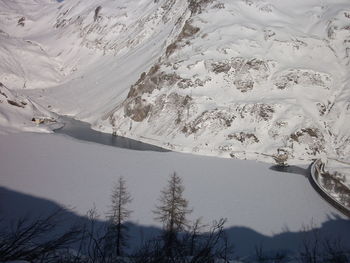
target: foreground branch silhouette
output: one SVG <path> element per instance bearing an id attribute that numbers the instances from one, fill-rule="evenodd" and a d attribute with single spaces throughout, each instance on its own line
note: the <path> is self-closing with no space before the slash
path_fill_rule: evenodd
<path id="1" fill-rule="evenodd" d="M 65 210 L 59 209 L 45 217 L 33 220 L 28 218 L 21 218 L 16 221 L 12 230 L 2 231 L 0 234 L 0 257 L 1 261 L 19 260 L 38 261 L 42 258 L 45 258 L 45 262 L 54 262 L 58 257 L 57 252 L 61 252 L 69 248 L 71 244 L 77 242 L 80 238 L 82 229 L 74 225 L 66 230 L 59 229 L 64 226 L 65 220 Z"/>

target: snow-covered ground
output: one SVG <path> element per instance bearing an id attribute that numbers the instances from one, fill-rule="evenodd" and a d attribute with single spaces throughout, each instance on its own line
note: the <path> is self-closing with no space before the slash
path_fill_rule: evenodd
<path id="1" fill-rule="evenodd" d="M 318 181 L 324 191 L 328 193 L 334 199 L 350 211 L 350 163 L 344 160 L 328 159 L 324 162 L 323 173 L 319 174 Z"/>
<path id="2" fill-rule="evenodd" d="M 205 224 L 222 217 L 228 219 L 226 228 L 237 227 L 247 228 L 266 236 L 272 237 L 284 232 L 296 232 L 307 226 L 321 227 L 325 224 L 335 222 L 344 217 L 329 205 L 313 190 L 305 176 L 307 172 L 306 167 L 294 168 L 294 172 L 280 172 L 270 169 L 272 165 L 250 161 L 243 161 L 199 156 L 170 152 L 165 153 L 128 150 L 79 141 L 66 136 L 51 134 L 21 133 L 23 134 L 0 135 L 0 165 L 1 169 L 0 186 L 10 190 L 55 202 L 72 208 L 76 213 L 83 215 L 95 205 L 103 218 L 109 208 L 112 185 L 120 176 L 124 176 L 133 199 L 130 208 L 133 212 L 130 219 L 138 225 L 162 227 L 154 218 L 154 209 L 161 190 L 166 184 L 169 174 L 175 171 L 183 178 L 185 189 L 185 196 L 194 210 L 190 217 L 194 219 L 202 217 Z M 12 203 L 4 203 L 0 201 L 0 209 L 5 218 L 15 218 L 28 212 L 40 214 L 45 207 L 14 206 L 16 198 Z M 341 237 L 350 230 L 349 220 L 342 223 L 335 223 L 335 228 L 327 231 Z M 2 189 L 2 200 L 6 200 L 5 193 Z M 283 243 L 274 245 L 277 247 L 283 247 Z M 247 242 L 248 237 L 239 237 Z"/>
<path id="3" fill-rule="evenodd" d="M 281 149 L 287 153 L 290 159 L 309 161 L 313 158 L 321 156 L 345 156 L 349 143 L 348 122 L 349 111 L 348 100 L 344 99 L 349 97 L 349 67 L 348 44 L 350 24 L 349 1 L 281 1 L 271 0 L 249 1 L 202 1 L 198 8 L 192 12 L 177 40 L 168 46 L 167 50 L 152 68 L 139 77 L 139 81 L 131 87 L 127 97 L 122 104 L 113 111 L 101 129 L 111 132 L 113 127 L 119 134 L 152 140 L 176 150 L 229 157 L 272 160 L 271 156 Z"/>
<path id="4" fill-rule="evenodd" d="M 305 177 L 306 167 L 295 167 L 292 173 L 270 170 L 271 164 L 236 160 L 241 159 L 272 161 L 271 156 L 279 150 L 289 156 L 288 163 L 309 163 L 311 159 L 324 156 L 344 159 L 350 152 L 349 116 L 350 80 L 350 5 L 348 0 L 300 0 L 290 1 L 268 0 L 205 0 L 201 1 L 173 0 L 90 0 L 78 1 L 24 0 L 0 1 L 0 186 L 11 191 L 30 195 L 71 207 L 82 216 L 95 204 L 102 215 L 107 213 L 112 182 L 124 175 L 133 197 L 131 221 L 146 226 L 159 226 L 152 213 L 161 189 L 165 184 L 170 173 L 176 171 L 183 177 L 186 188 L 185 194 L 194 210 L 192 219 L 202 216 L 206 223 L 224 216 L 228 218 L 227 227 L 245 227 L 266 236 L 274 237 L 283 231 L 298 231 L 305 225 L 314 224 L 322 229 L 332 224 L 331 232 L 338 236 L 348 232 L 349 224 L 314 192 Z M 51 134 L 49 126 L 35 124 L 36 119 L 54 123 L 58 117 L 56 113 L 87 121 L 97 130 L 124 135 L 178 151 L 233 158 L 223 159 L 179 153 L 140 152 L 81 142 L 61 135 Z M 14 202 L 0 205 L 7 218 L 42 208 L 27 206 L 13 207 Z"/>
<path id="5" fill-rule="evenodd" d="M 337 175 L 342 182 L 350 189 L 350 162 L 345 161 L 341 161 L 332 159 L 328 159 L 326 164 L 325 166 L 325 170 L 329 172 L 330 174 Z"/>
<path id="6" fill-rule="evenodd" d="M 350 4 L 348 0 L 311 0 L 305 1 L 251 0 L 207 0 L 203 1 L 171 0 L 120 1 L 102 0 L 71 1 L 30 0 L 26 1 L 0 1 L 0 82 L 10 90 L 16 89 L 19 94 L 51 111 L 87 121 L 96 129 L 138 139 L 179 151 L 234 158 L 273 161 L 271 156 L 281 150 L 288 154 L 290 163 L 301 162 L 308 163 L 312 159 L 324 156 L 343 158 L 350 152 L 349 118 L 350 114 L 349 97 Z M 0 109 L 0 126 L 7 129 L 10 123 L 14 129 L 26 130 L 26 125 L 35 128 L 17 114 L 13 115 L 13 107 L 6 105 Z M 5 100 L 0 94 L 0 103 Z"/>

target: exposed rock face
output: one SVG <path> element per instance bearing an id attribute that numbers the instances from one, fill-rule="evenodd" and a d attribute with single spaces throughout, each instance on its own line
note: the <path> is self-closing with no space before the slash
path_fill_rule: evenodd
<path id="1" fill-rule="evenodd" d="M 149 71 L 142 74 L 137 82 L 131 87 L 127 98 L 119 109 L 113 113 L 111 118 L 116 129 L 122 134 L 127 134 L 126 127 L 134 135 L 162 141 L 163 146 L 170 145 L 174 149 L 245 158 L 253 153 L 272 155 L 284 148 L 287 157 L 307 160 L 316 156 L 337 154 L 334 145 L 339 138 L 332 125 L 344 110 L 343 106 L 334 106 L 338 94 L 348 89 L 344 77 L 347 59 L 335 62 L 337 56 L 347 48 L 348 41 L 339 41 L 338 35 L 347 33 L 347 26 L 336 26 L 338 19 L 350 26 L 350 20 L 345 20 L 346 16 L 321 22 L 328 25 L 326 35 L 317 37 L 301 35 L 288 36 L 278 27 L 263 28 L 244 17 L 244 13 L 237 13 L 236 6 L 240 5 L 243 10 L 254 10 L 264 15 L 278 13 L 278 7 L 265 1 L 245 1 L 234 3 L 227 1 L 190 1 L 191 16 L 187 19 L 177 38 L 167 46 L 164 54 Z M 331 60 L 335 67 L 344 71 L 333 70 L 326 63 Z M 338 152 L 344 152 L 344 146 L 338 146 Z M 349 138 L 349 134 L 342 138 L 343 142 Z M 260 41 L 252 40 L 251 35 Z M 307 19 L 306 13 L 301 19 Z M 227 19 L 220 20 L 221 15 Z M 285 23 L 282 17 L 280 23 Z"/>
<path id="2" fill-rule="evenodd" d="M 269 67 L 268 62 L 255 58 L 247 59 L 241 57 L 237 57 L 227 61 L 216 61 L 211 64 L 211 69 L 209 66 L 208 69 L 218 74 L 223 72 L 225 81 L 229 83 L 233 83 L 236 88 L 243 93 L 246 92 L 251 91 L 258 82 L 262 81 L 267 79 L 269 74 Z"/>
<path id="3" fill-rule="evenodd" d="M 302 129 L 295 132 L 290 136 L 291 140 L 299 144 L 303 144 L 308 146 L 309 147 L 305 149 L 309 155 L 315 155 L 324 152 L 325 148 L 325 142 L 323 134 L 316 128 L 302 128 Z"/>
<path id="4" fill-rule="evenodd" d="M 292 70 L 288 70 L 279 74 L 275 76 L 274 85 L 279 89 L 284 89 L 291 88 L 296 85 L 309 86 L 313 86 L 328 89 L 330 88 L 332 81 L 331 77 L 327 74 L 318 72 L 315 72 L 311 70 L 303 70 L 296 69 Z"/>

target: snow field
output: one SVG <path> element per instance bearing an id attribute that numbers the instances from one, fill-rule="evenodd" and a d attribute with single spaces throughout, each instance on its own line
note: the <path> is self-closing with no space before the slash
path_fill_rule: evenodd
<path id="1" fill-rule="evenodd" d="M 160 191 L 166 184 L 169 174 L 175 171 L 183 178 L 185 189 L 184 193 L 194 211 L 191 215 L 191 220 L 202 216 L 206 223 L 222 217 L 228 219 L 227 226 L 245 226 L 266 235 L 282 232 L 286 227 L 292 231 L 297 231 L 312 221 L 318 226 L 336 215 L 342 216 L 326 203 L 315 193 L 304 175 L 293 173 L 283 173 L 269 169 L 271 165 L 252 161 L 244 161 L 205 157 L 170 152 L 166 153 L 134 151 L 104 146 L 92 143 L 83 143 L 69 137 L 52 134 L 21 133 L 23 134 L 0 135 L 0 164 L 1 170 L 0 185 L 16 191 L 47 199 L 72 208 L 82 216 L 95 205 L 102 216 L 107 212 L 113 183 L 120 176 L 124 176 L 133 198 L 130 208 L 134 211 L 130 220 L 138 224 L 160 226 L 154 219 L 153 210 L 157 202 Z M 9 209 L 22 209 L 26 210 L 31 208 L 13 208 Z"/>

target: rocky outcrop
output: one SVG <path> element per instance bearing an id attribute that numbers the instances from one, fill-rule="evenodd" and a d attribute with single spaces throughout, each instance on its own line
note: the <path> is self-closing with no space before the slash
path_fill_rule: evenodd
<path id="1" fill-rule="evenodd" d="M 142 134 L 142 138 L 150 138 L 159 140 L 163 146 L 171 144 L 173 149 L 184 149 L 198 152 L 223 155 L 239 157 L 254 153 L 274 156 L 278 150 L 284 149 L 290 159 L 307 159 L 335 152 L 332 142 L 338 138 L 332 130 L 333 117 L 339 115 L 342 109 L 334 105 L 335 98 L 342 88 L 335 83 L 341 83 L 342 74 L 314 62 L 320 52 L 324 52 L 325 62 L 332 58 L 336 60 L 337 49 L 331 48 L 327 42 L 308 36 L 286 36 L 278 27 L 262 28 L 252 23 L 249 27 L 241 21 L 248 20 L 235 11 L 236 4 L 226 1 L 219 4 L 218 1 L 190 1 L 189 8 L 192 14 L 184 23 L 178 35 L 167 47 L 163 55 L 147 72 L 142 73 L 137 82 L 131 87 L 127 97 L 121 107 L 112 114 L 113 124 L 116 130 L 123 133 L 128 129 L 133 134 Z M 272 5 L 247 1 L 243 1 L 246 6 L 241 6 L 242 10 L 256 10 L 265 14 L 278 13 L 278 8 Z M 329 26 L 346 20 L 346 16 L 331 21 L 328 25 L 329 31 L 327 38 L 335 40 L 341 26 Z M 232 21 L 218 19 L 221 13 L 225 18 L 232 16 Z M 252 41 L 250 34 L 260 41 Z M 341 32 L 346 32 L 346 28 L 343 24 Z M 216 18 L 209 22 L 209 17 Z"/>

